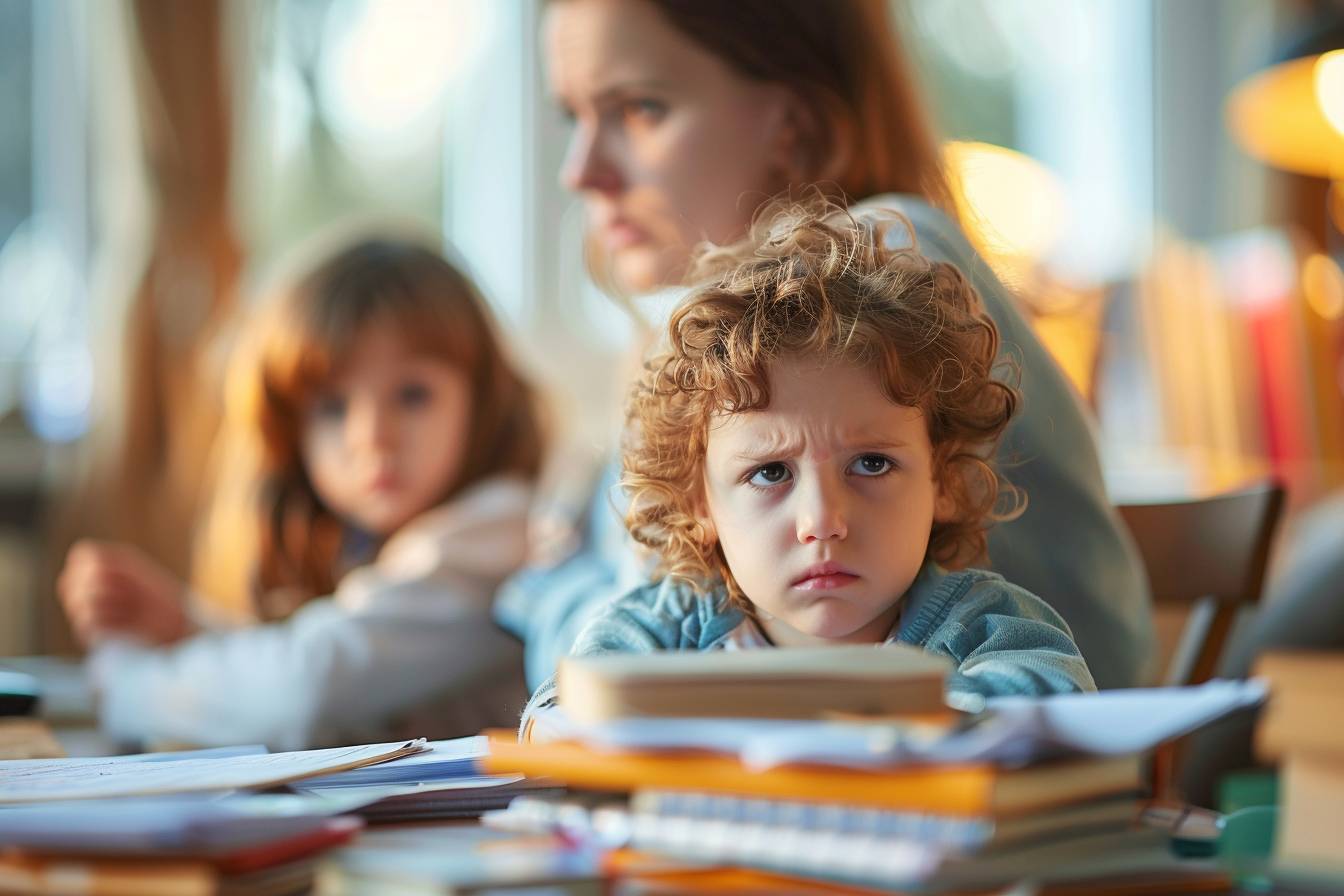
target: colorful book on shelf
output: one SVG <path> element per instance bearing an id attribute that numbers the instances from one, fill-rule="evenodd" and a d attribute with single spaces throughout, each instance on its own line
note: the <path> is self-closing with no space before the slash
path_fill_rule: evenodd
<path id="1" fill-rule="evenodd" d="M 753 651 L 618 653 L 562 659 L 558 674 L 559 702 L 571 717 L 587 723 L 627 717 L 696 717 L 817 718 L 832 714 L 863 716 L 951 716 L 944 702 L 944 687 L 950 661 L 906 645 L 846 646 Z"/>
<path id="2" fill-rule="evenodd" d="M 880 770 L 862 770 L 816 765 L 786 765 L 755 772 L 733 756 L 700 752 L 661 753 L 595 750 L 572 742 L 518 743 L 508 735 L 492 738 L 490 754 L 481 760 L 486 770 L 496 774 L 519 773 L 533 777 L 548 777 L 572 787 L 627 792 L 648 788 L 683 789 L 690 787 L 709 792 L 784 799 L 821 801 L 962 816 L 1009 816 L 1104 796 L 1141 791 L 1144 780 L 1139 756 L 1089 758 L 1045 763 L 1018 769 L 1005 769 L 986 764 L 951 766 L 904 766 Z"/>

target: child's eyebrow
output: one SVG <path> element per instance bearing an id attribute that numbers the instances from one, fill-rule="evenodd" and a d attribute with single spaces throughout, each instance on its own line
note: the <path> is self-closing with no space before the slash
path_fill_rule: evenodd
<path id="1" fill-rule="evenodd" d="M 758 462 L 769 460 L 776 457 L 796 455 L 803 452 L 805 446 L 801 440 L 789 438 L 763 436 L 754 447 L 739 452 L 733 456 L 737 461 Z M 871 451 L 897 450 L 909 447 L 909 442 L 884 436 L 868 436 L 860 434 L 839 439 L 839 450 L 844 451 L 860 450 Z"/>
<path id="2" fill-rule="evenodd" d="M 735 459 L 746 461 L 761 461 L 784 455 L 793 455 L 799 453 L 803 450 L 804 444 L 801 439 L 774 434 L 763 434 L 756 440 L 756 444 L 734 455 Z"/>
<path id="3" fill-rule="evenodd" d="M 905 441 L 881 437 L 869 439 L 865 438 L 860 438 L 849 440 L 848 444 L 858 447 L 874 450 L 885 450 L 900 449 L 909 447 L 909 443 Z"/>

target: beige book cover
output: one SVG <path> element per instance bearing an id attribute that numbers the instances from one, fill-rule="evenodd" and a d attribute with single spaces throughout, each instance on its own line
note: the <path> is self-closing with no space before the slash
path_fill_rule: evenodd
<path id="1" fill-rule="evenodd" d="M 950 660 L 908 645 L 888 644 L 698 652 L 618 653 L 562 659 L 558 677 L 559 700 L 567 715 L 581 722 L 596 722 L 625 717 L 703 717 L 816 718 L 839 715 L 874 716 L 938 716 L 949 712 L 944 702 L 944 683 L 951 666 Z"/>

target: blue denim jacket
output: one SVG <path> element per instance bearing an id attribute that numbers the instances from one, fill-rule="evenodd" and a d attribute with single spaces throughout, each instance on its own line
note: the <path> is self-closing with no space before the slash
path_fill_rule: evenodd
<path id="1" fill-rule="evenodd" d="M 915 197 L 890 195 L 866 200 L 854 210 L 894 208 L 907 216 L 914 227 L 921 254 L 954 264 L 970 278 L 999 329 L 1004 353 L 1017 361 L 1023 400 L 995 455 L 1006 476 L 1028 494 L 1029 504 L 1021 518 L 994 526 L 988 533 L 989 566 L 1009 580 L 1040 596 L 1066 620 L 1100 688 L 1129 687 L 1142 681 L 1153 643 L 1150 596 L 1136 548 L 1114 512 L 1105 491 L 1092 432 L 1077 395 L 1016 308 L 1011 297 L 949 217 Z M 591 504 L 579 552 L 553 568 L 527 570 L 511 580 L 496 598 L 496 621 L 525 642 L 528 685 L 534 689 L 554 671 L 559 658 L 569 652 L 579 631 L 602 608 L 645 580 L 614 506 L 622 500 L 612 492 L 620 469 L 613 464 Z"/>
<path id="2" fill-rule="evenodd" d="M 949 573 L 929 561 L 904 596 L 900 620 L 888 640 L 918 646 L 933 653 L 950 657 L 956 666 L 946 686 L 955 703 L 962 695 L 1045 695 L 1097 690 L 1094 681 L 1063 619 L 1041 599 L 992 572 L 973 569 Z M 576 655 L 667 650 L 720 650 L 731 633 L 747 619 L 743 611 L 732 604 L 721 587 L 706 595 L 698 595 L 689 586 L 668 579 L 640 587 L 608 605 L 582 631 L 572 652 Z M 524 731 L 533 712 L 555 703 L 554 676 L 535 692 L 521 719 Z"/>

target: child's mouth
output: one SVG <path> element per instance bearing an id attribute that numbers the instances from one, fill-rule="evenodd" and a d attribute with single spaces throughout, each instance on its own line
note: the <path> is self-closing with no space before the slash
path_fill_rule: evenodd
<path id="1" fill-rule="evenodd" d="M 827 562 L 810 567 L 800 576 L 791 583 L 791 587 L 801 590 L 831 590 L 844 587 L 858 580 L 859 576 L 833 563 Z"/>

